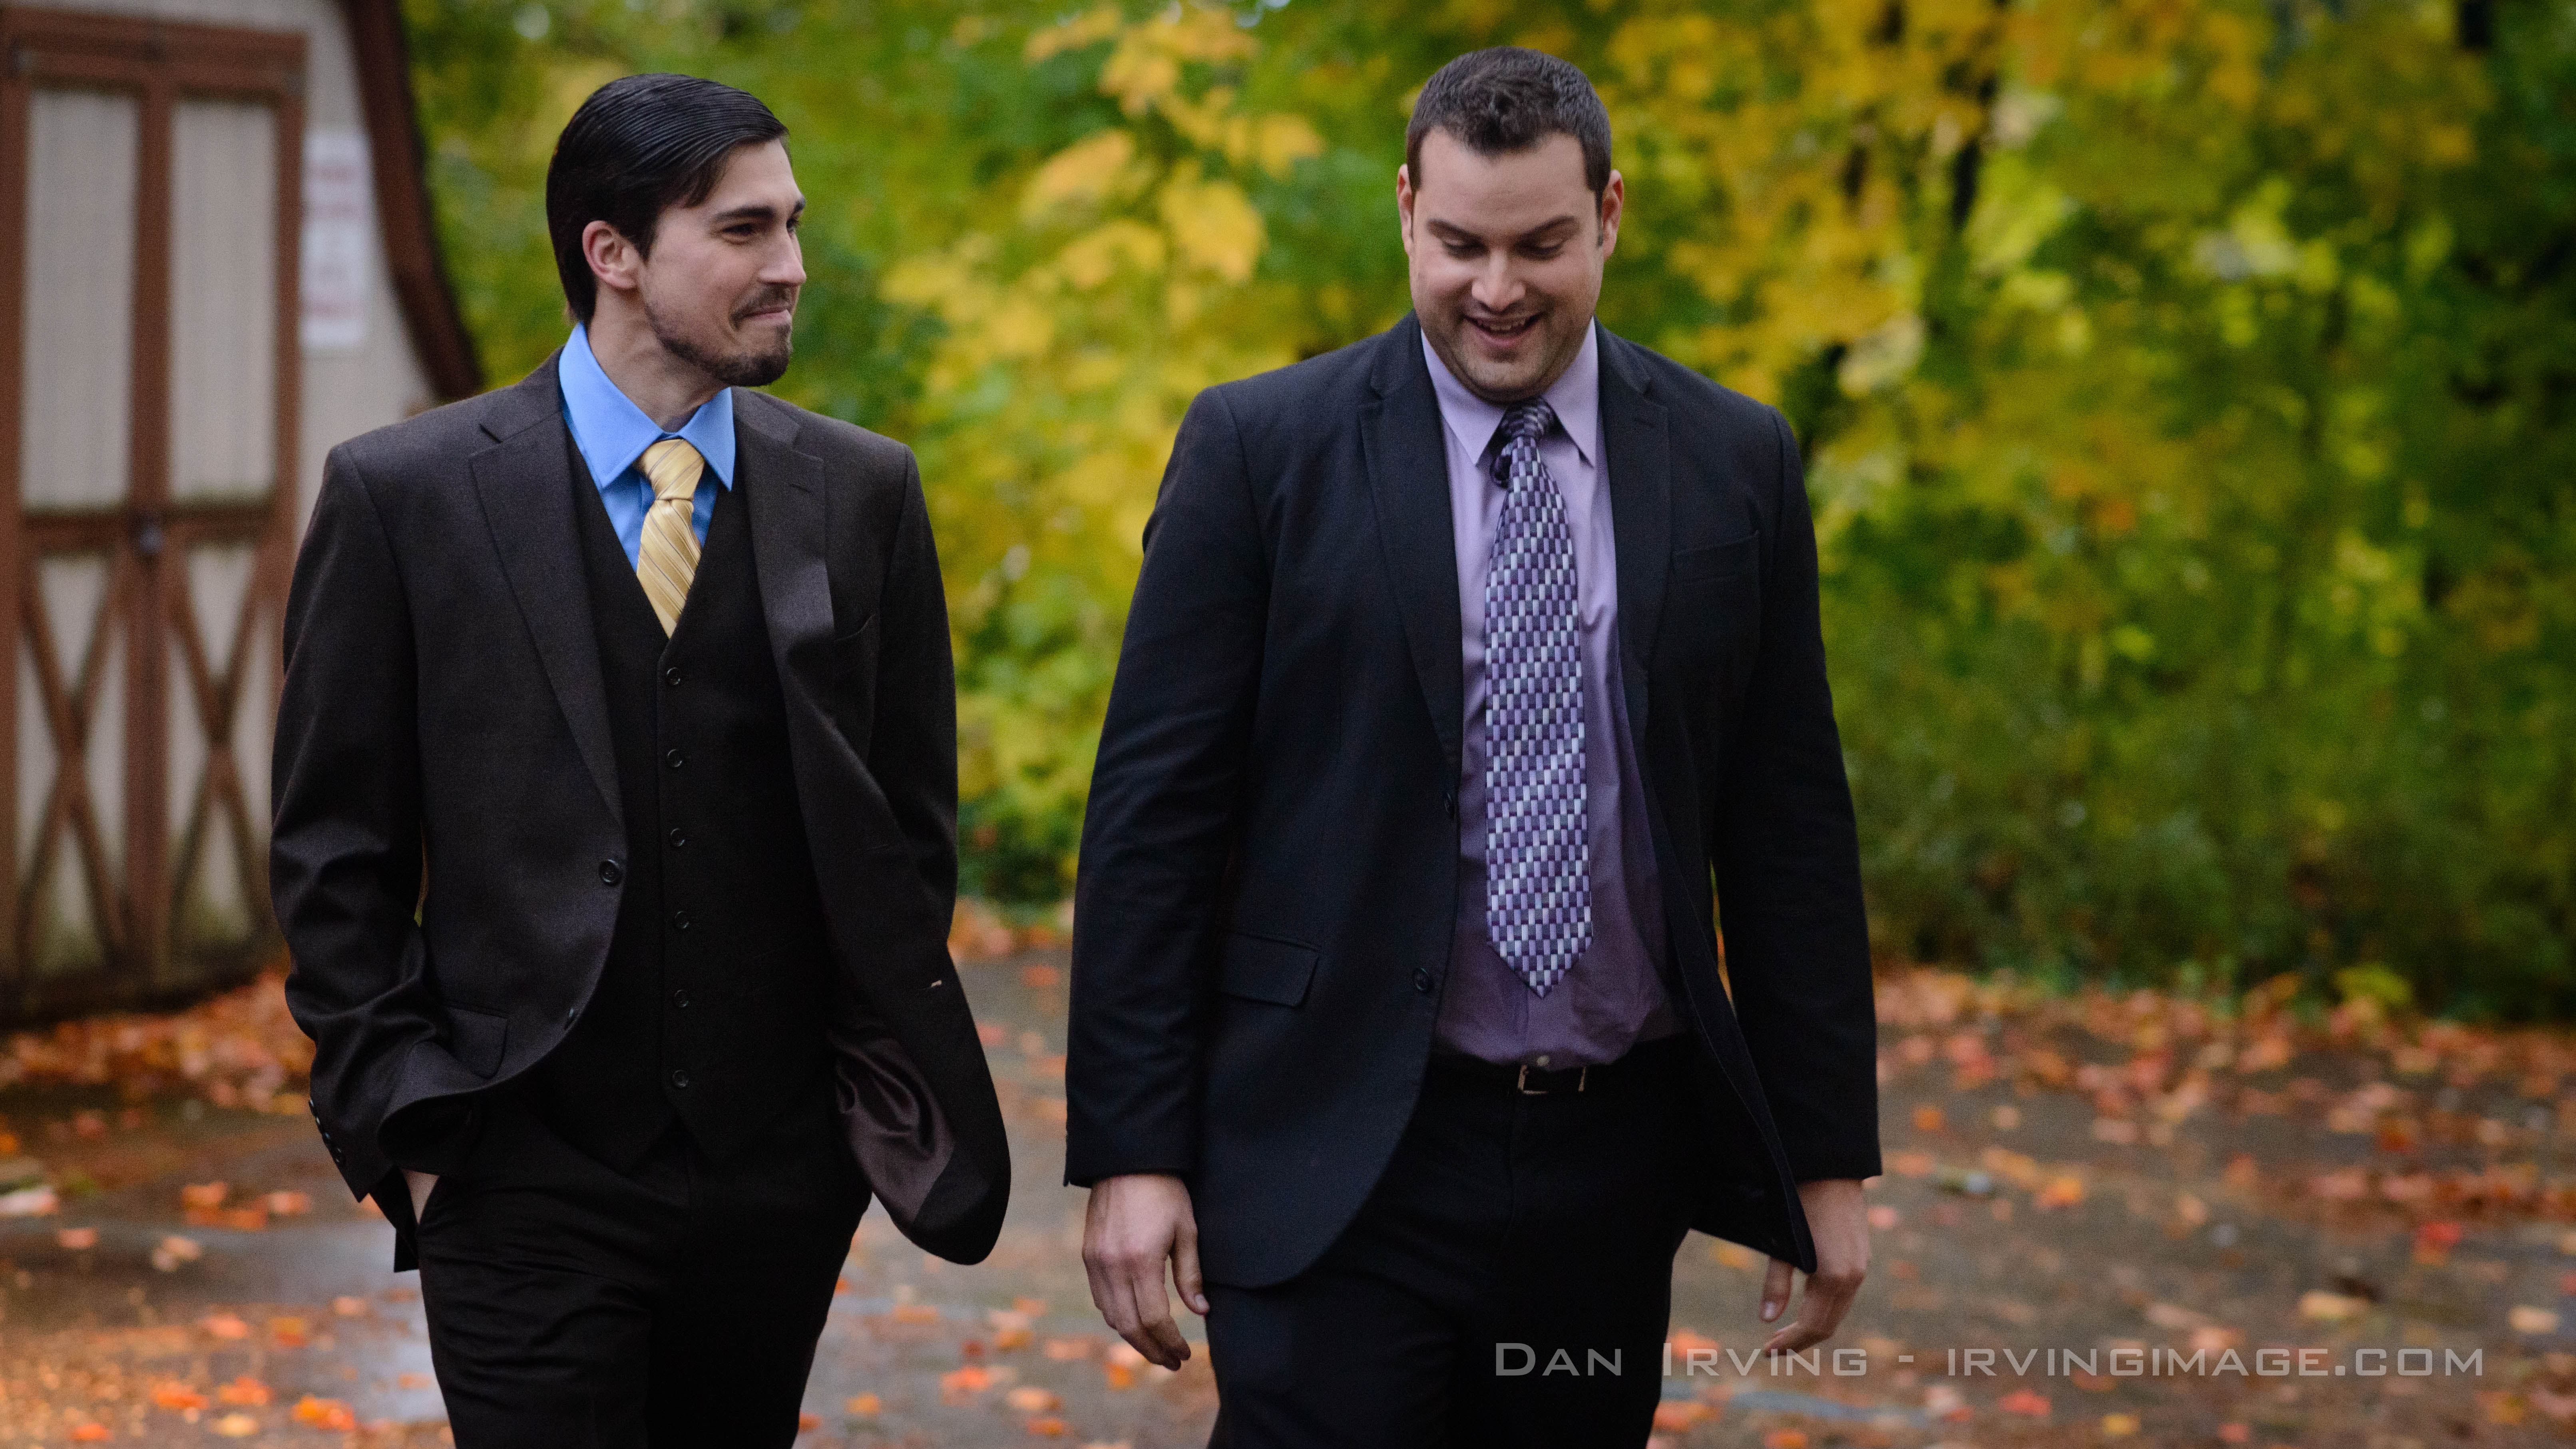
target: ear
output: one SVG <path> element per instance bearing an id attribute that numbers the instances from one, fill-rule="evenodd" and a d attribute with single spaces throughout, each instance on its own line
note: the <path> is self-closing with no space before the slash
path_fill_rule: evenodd
<path id="1" fill-rule="evenodd" d="M 1404 250 L 1409 257 L 1413 250 L 1414 193 L 1409 174 L 1409 165 L 1399 164 L 1396 190 L 1399 214 L 1400 236 Z"/>
<path id="2" fill-rule="evenodd" d="M 631 242 L 604 220 L 593 220 L 586 225 L 581 239 L 585 258 L 600 285 L 621 292 L 634 291 L 640 284 L 639 273 L 644 260 Z"/>
<path id="3" fill-rule="evenodd" d="M 1599 234 L 1602 255 L 1605 259 L 1615 251 L 1620 225 L 1624 211 L 1624 182 L 1620 173 L 1614 169 L 1609 175 L 1600 198 Z"/>

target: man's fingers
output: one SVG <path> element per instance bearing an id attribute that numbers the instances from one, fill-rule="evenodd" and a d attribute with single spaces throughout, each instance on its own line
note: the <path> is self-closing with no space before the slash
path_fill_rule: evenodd
<path id="1" fill-rule="evenodd" d="M 1182 1299 L 1196 1313 L 1203 1317 L 1209 1312 L 1196 1245 L 1196 1235 L 1193 1223 L 1185 1221 L 1180 1226 L 1173 1254 L 1173 1279 Z"/>
<path id="2" fill-rule="evenodd" d="M 1129 1339 L 1151 1362 L 1168 1369 L 1177 1369 L 1189 1355 L 1189 1349 L 1172 1316 L 1169 1296 L 1164 1285 L 1165 1264 L 1161 1258 L 1136 1265 L 1136 1274 L 1130 1282 L 1139 1322 L 1139 1333 Z"/>
<path id="3" fill-rule="evenodd" d="M 1786 1261 L 1774 1258 L 1770 1262 L 1762 1290 L 1760 1315 L 1764 1322 L 1774 1321 L 1786 1306 L 1792 1286 L 1792 1265 Z"/>

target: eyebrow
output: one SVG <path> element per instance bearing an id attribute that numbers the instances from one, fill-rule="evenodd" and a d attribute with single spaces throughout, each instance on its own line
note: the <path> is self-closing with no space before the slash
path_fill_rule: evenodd
<path id="1" fill-rule="evenodd" d="M 766 204 L 756 203 L 735 208 L 716 214 L 711 220 L 711 225 L 720 227 L 744 220 L 764 221 L 776 218 L 776 208 Z M 789 214 L 790 219 L 801 217 L 806 208 L 806 201 L 800 197 Z"/>
<path id="2" fill-rule="evenodd" d="M 1570 231 L 1580 226 L 1582 218 L 1571 215 L 1560 215 L 1509 240 L 1516 242 L 1527 242 L 1547 239 L 1552 234 Z M 1483 237 L 1445 220 L 1435 218 L 1425 221 L 1426 228 L 1441 236 L 1443 240 L 1483 241 Z"/>

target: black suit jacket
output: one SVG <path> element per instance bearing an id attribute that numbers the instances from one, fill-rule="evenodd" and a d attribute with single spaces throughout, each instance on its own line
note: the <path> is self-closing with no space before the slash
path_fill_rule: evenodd
<path id="1" fill-rule="evenodd" d="M 1244 1287 L 1283 1282 L 1321 1255 L 1369 1193 L 1415 1106 L 1454 933 L 1459 840 L 1455 806 L 1463 722 L 1460 612 L 1440 412 L 1411 317 L 1387 333 L 1302 364 L 1202 392 L 1182 424 L 1152 519 L 1093 780 L 1078 876 L 1068 1076 L 1068 1180 L 1168 1171 L 1191 1182 L 1208 1275 Z M 1614 524 L 1624 685 L 1683 1008 L 1705 1050 L 1696 1055 L 1710 1170 L 1695 1226 L 1815 1270 L 1797 1181 L 1878 1175 L 1873 998 L 1855 833 L 1820 638 L 1814 533 L 1794 442 L 1780 414 L 1603 331 L 1599 406 Z M 1722 905 L 1728 996 L 1712 911 Z"/>
<path id="2" fill-rule="evenodd" d="M 599 980 L 617 913 L 626 842 L 601 666 L 576 529 L 569 440 L 552 359 L 523 382 L 368 434 L 332 450 L 284 618 L 286 675 L 276 737 L 271 875 L 275 909 L 294 959 L 286 990 L 297 1021 L 315 1041 L 313 1112 L 350 1188 L 409 1218 L 383 1129 L 515 1079 L 562 1041 Z M 844 1128 L 874 1193 L 915 1243 L 958 1262 L 981 1259 L 997 1238 L 1010 1165 L 996 1094 L 946 943 L 956 889 L 954 683 L 942 590 L 917 468 L 903 445 L 754 392 L 736 391 L 737 468 L 837 981 L 829 1024 Z"/>

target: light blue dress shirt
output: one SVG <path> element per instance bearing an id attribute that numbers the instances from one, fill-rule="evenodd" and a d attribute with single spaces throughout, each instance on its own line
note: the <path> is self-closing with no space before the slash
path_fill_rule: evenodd
<path id="1" fill-rule="evenodd" d="M 719 486 L 731 487 L 736 455 L 732 389 L 726 388 L 702 405 L 676 433 L 664 431 L 608 378 L 591 350 L 584 327 L 577 325 L 563 348 L 558 370 L 564 417 L 599 492 L 612 525 L 631 564 L 638 560 L 644 519 L 655 497 L 638 463 L 646 449 L 664 438 L 678 437 L 691 443 L 707 463 L 694 498 L 693 529 L 701 547 L 705 542 Z"/>

